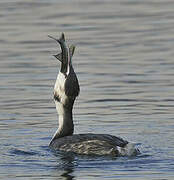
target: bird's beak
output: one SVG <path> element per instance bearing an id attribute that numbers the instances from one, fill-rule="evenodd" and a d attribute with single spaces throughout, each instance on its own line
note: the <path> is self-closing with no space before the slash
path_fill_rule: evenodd
<path id="1" fill-rule="evenodd" d="M 58 54 L 54 55 L 53 56 L 57 58 L 61 63 L 61 69 L 60 71 L 65 74 L 66 74 L 71 63 L 71 59 L 72 55 L 74 52 L 75 46 L 71 46 L 71 48 L 68 48 L 65 41 L 65 36 L 63 32 L 61 36 L 59 39 L 57 39 L 51 36 L 47 36 L 57 41 L 60 45 L 62 52 Z"/>

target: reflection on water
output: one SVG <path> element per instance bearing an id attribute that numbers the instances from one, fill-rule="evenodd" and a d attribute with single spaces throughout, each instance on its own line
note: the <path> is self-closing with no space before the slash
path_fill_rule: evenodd
<path id="1" fill-rule="evenodd" d="M 174 28 L 173 1 L 164 1 L 112 0 L 106 1 L 91 0 L 81 1 L 70 0 L 62 1 L 52 0 L 48 1 L 42 0 L 34 1 L 9 0 L 0 2 L 0 60 L 0 70 L 1 74 L 0 87 L 0 133 L 0 150 L 1 154 L 0 169 L 0 179 L 24 179 L 24 177 L 52 179 L 62 179 L 126 179 L 170 179 L 174 176 L 173 169 L 174 146 L 173 141 L 174 131 L 173 115 L 174 101 L 173 95 L 174 89 L 174 63 L 173 59 L 174 53 L 173 49 L 174 45 Z M 61 32 L 65 32 L 69 42 L 76 44 L 77 48 L 73 59 L 74 63 L 74 68 L 78 76 L 81 88 L 81 93 L 75 104 L 74 114 L 75 124 L 75 133 L 91 132 L 118 135 L 130 141 L 138 143 L 142 154 L 133 158 L 118 158 L 114 159 L 78 157 L 59 154 L 55 155 L 48 147 L 49 142 L 57 126 L 57 116 L 52 96 L 54 83 L 59 69 L 59 63 L 51 55 L 57 52 L 60 48 L 48 38 L 48 34 L 54 36 L 60 36 Z"/>

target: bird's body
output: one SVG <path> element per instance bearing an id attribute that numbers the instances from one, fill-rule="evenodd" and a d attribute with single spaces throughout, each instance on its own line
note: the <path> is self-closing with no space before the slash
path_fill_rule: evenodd
<path id="1" fill-rule="evenodd" d="M 74 102 L 80 91 L 78 80 L 73 68 L 71 60 L 74 53 L 75 48 L 73 45 L 69 48 L 66 46 L 64 34 L 63 33 L 60 39 L 56 39 L 50 36 L 52 38 L 56 40 L 60 45 L 63 52 L 54 56 L 61 62 L 61 68 L 56 81 L 54 88 L 54 98 L 56 106 L 57 111 L 59 116 L 59 127 L 52 139 L 50 143 L 50 147 L 55 150 L 58 150 L 68 152 L 73 152 L 78 154 L 93 155 L 98 155 L 125 156 L 130 156 L 138 154 L 139 150 L 134 147 L 134 144 L 130 143 L 122 138 L 106 134 L 77 134 L 73 135 L 74 128 L 72 111 Z"/>
<path id="2" fill-rule="evenodd" d="M 62 137 L 57 139 L 53 141 L 50 145 L 54 150 L 58 150 L 67 152 L 71 152 L 79 154 L 87 155 L 91 155 L 112 156 L 130 156 L 135 155 L 140 152 L 136 148 L 135 150 L 134 144 L 128 142 L 118 137 L 107 134 L 74 134 L 74 135 Z"/>

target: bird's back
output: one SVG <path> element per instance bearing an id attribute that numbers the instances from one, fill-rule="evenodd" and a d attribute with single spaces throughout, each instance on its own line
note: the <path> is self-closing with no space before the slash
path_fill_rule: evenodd
<path id="1" fill-rule="evenodd" d="M 114 136 L 106 134 L 74 134 L 76 135 L 62 137 L 55 140 L 51 142 L 50 146 L 52 149 L 67 152 L 71 152 L 79 154 L 88 155 L 108 155 L 112 156 L 127 155 L 133 155 L 137 154 L 137 149 L 135 149 L 133 144 L 131 144 L 124 140 L 119 137 Z"/>

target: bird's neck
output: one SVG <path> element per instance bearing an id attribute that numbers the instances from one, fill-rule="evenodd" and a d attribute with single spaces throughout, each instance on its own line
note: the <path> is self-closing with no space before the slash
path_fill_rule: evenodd
<path id="1" fill-rule="evenodd" d="M 55 101 L 56 105 L 57 113 L 58 111 L 59 121 L 59 126 L 57 130 L 52 139 L 52 141 L 58 138 L 60 138 L 66 136 L 72 135 L 74 130 L 73 117 L 72 112 L 73 104 L 70 106 L 66 106 L 59 102 Z"/>

